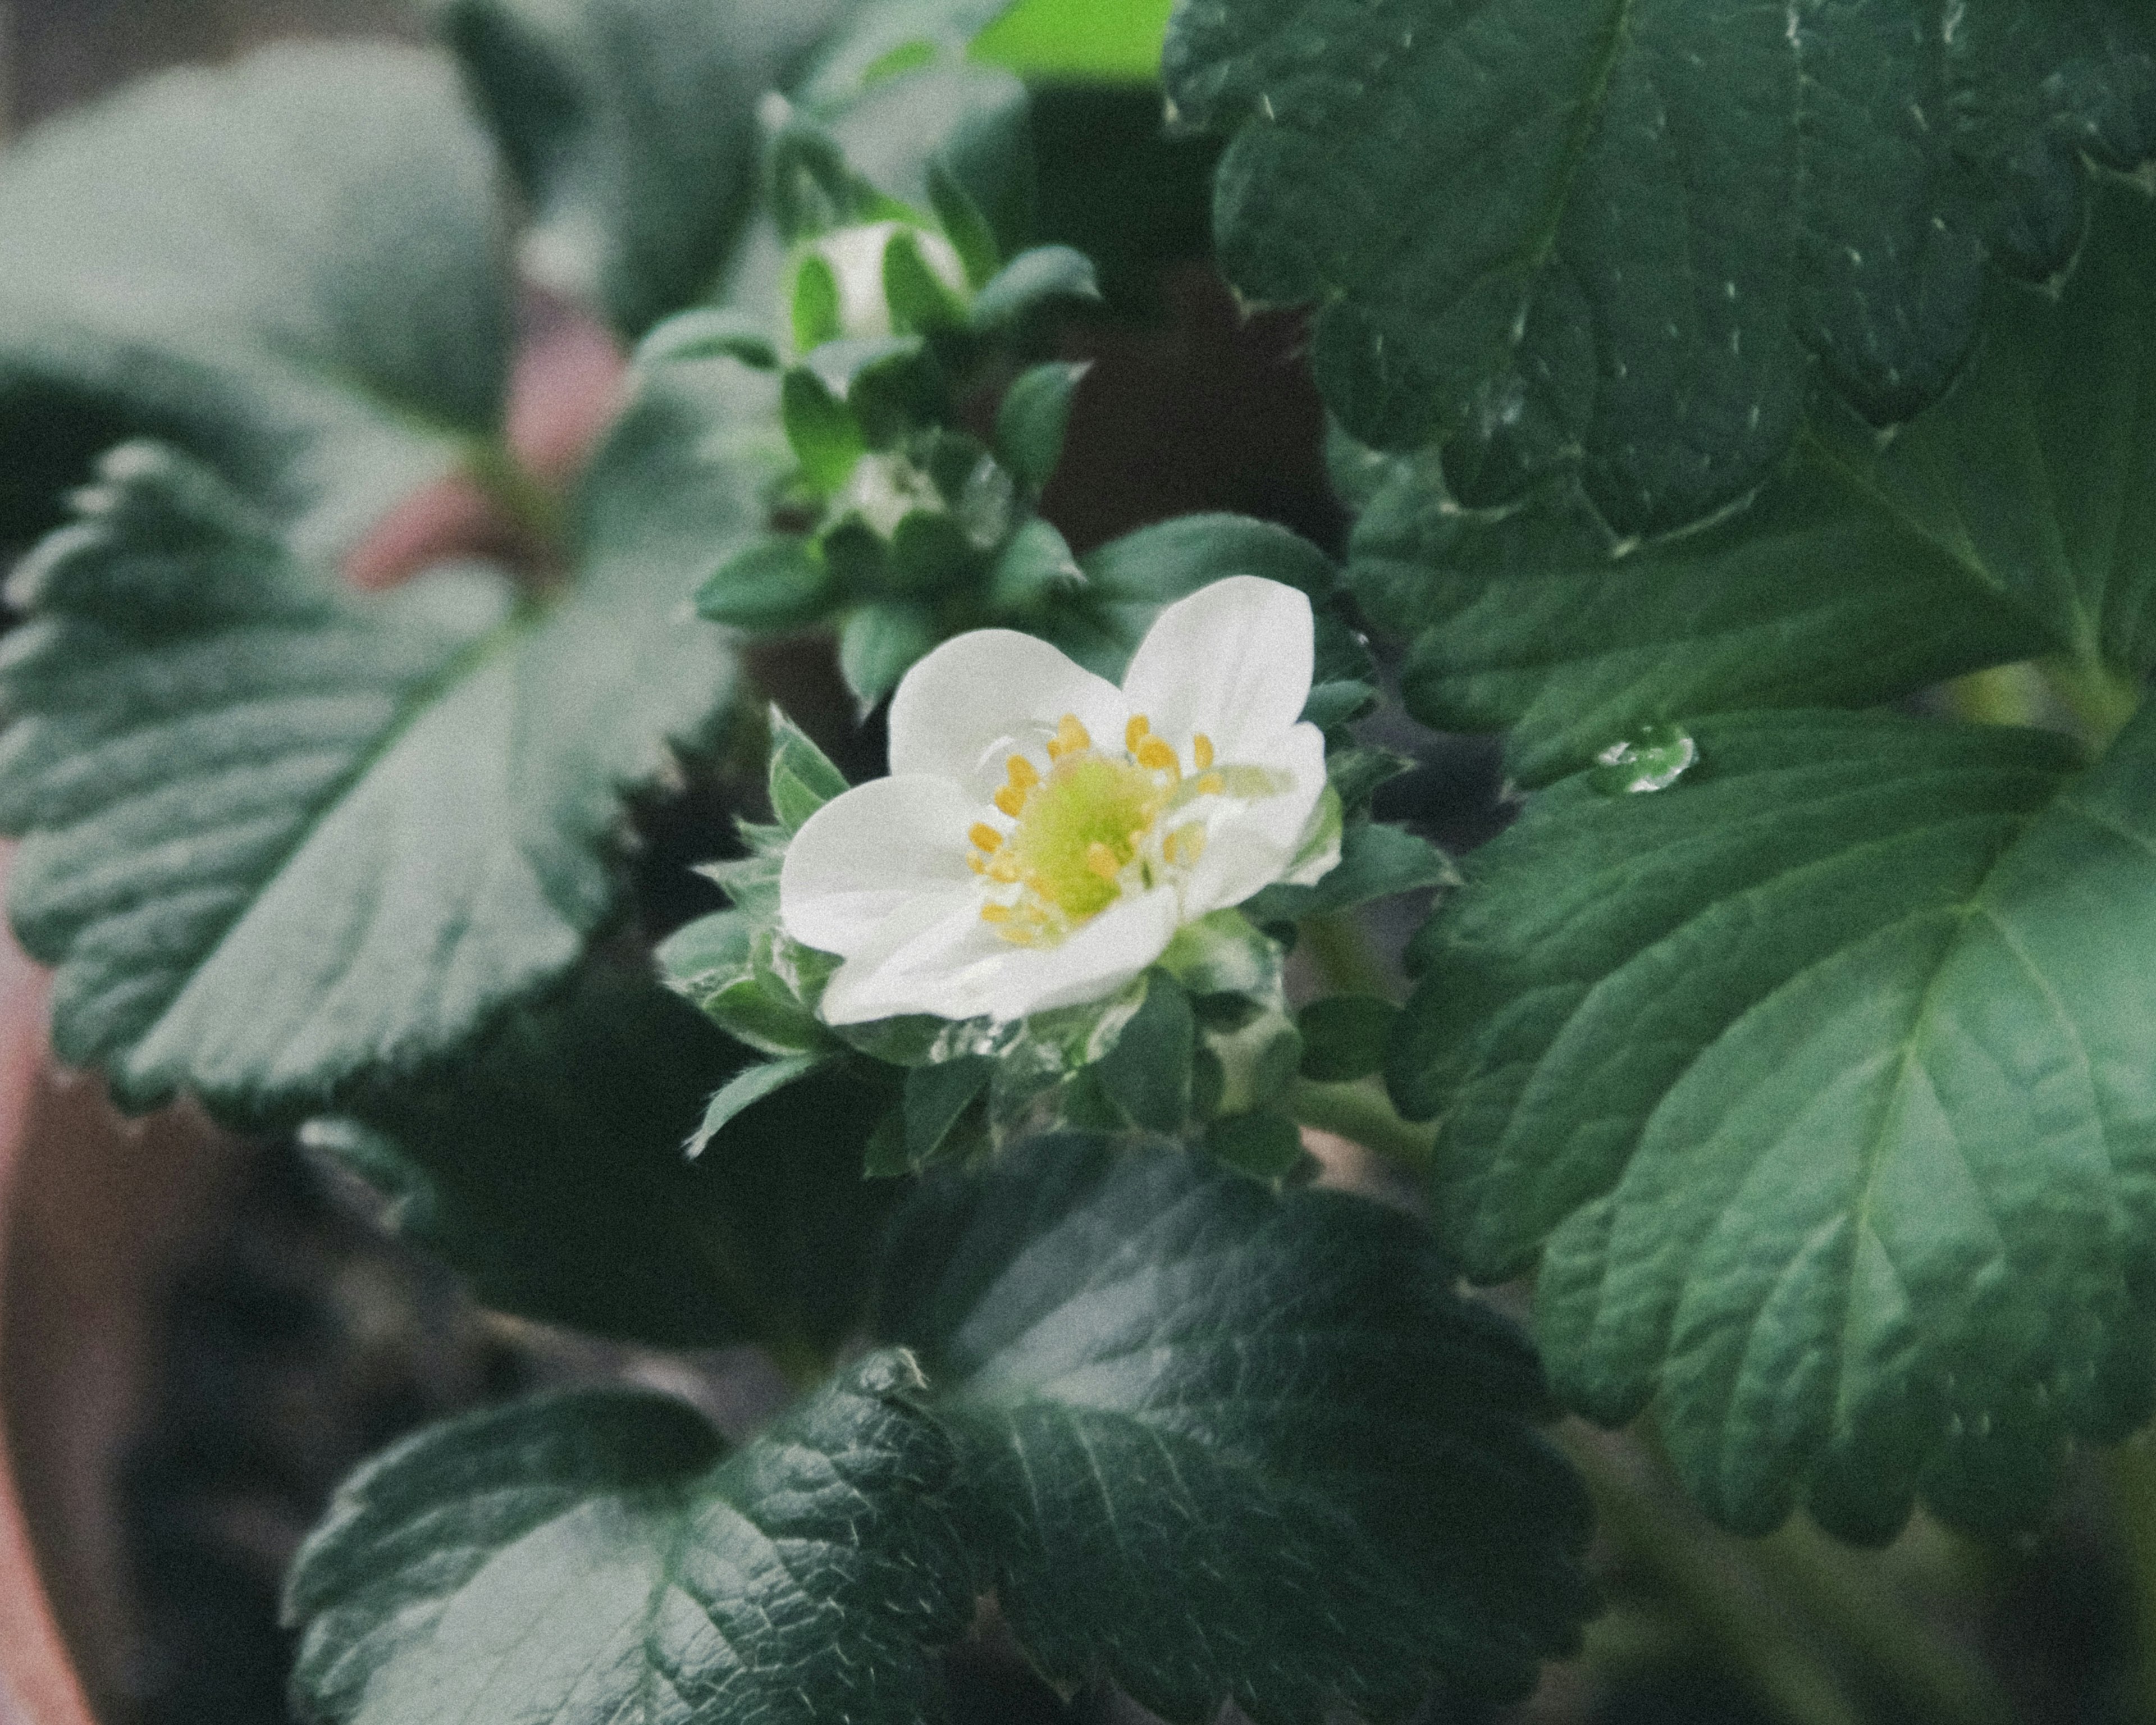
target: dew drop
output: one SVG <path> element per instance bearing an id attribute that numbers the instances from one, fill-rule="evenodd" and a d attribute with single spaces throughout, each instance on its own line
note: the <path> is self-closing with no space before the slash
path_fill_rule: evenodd
<path id="1" fill-rule="evenodd" d="M 1697 762 L 1697 746 L 1691 735 L 1673 724 L 1658 723 L 1645 726 L 1598 752 L 1590 780 L 1595 789 L 1613 795 L 1661 791 L 1671 786 Z"/>

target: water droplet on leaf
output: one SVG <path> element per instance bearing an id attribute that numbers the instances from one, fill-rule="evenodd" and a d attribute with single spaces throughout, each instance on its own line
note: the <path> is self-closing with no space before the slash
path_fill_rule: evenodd
<path id="1" fill-rule="evenodd" d="M 1597 790 L 1613 795 L 1661 791 L 1673 784 L 1696 763 L 1699 755 L 1695 740 L 1680 727 L 1666 722 L 1645 726 L 1597 753 L 1590 782 Z"/>

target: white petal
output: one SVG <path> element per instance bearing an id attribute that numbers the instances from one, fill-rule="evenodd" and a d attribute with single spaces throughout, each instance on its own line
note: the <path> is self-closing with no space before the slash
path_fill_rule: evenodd
<path id="1" fill-rule="evenodd" d="M 1235 906 L 1268 885 L 1285 878 L 1301 847 L 1312 814 L 1327 784 L 1323 735 L 1314 724 L 1297 723 L 1273 744 L 1265 767 L 1289 775 L 1291 788 L 1274 795 L 1246 800 L 1223 799 L 1207 822 L 1205 850 L 1183 886 L 1183 915 L 1192 920 L 1213 910 Z"/>
<path id="2" fill-rule="evenodd" d="M 986 629 L 963 634 L 941 644 L 906 673 L 892 700 L 889 717 L 891 769 L 894 774 L 937 774 L 977 793 L 984 804 L 1003 780 L 1005 758 L 1020 749 L 1039 750 L 1065 713 L 1074 713 L 1103 747 L 1121 748 L 1128 711 L 1120 691 L 1035 637 L 1009 629 Z"/>
<path id="3" fill-rule="evenodd" d="M 919 896 L 961 888 L 977 891 L 977 880 L 968 867 L 969 825 L 980 818 L 981 807 L 947 779 L 918 775 L 877 780 L 846 791 L 813 814 L 788 847 L 780 875 L 781 917 L 788 933 L 814 948 L 850 957 L 875 939 L 882 925 Z"/>
<path id="4" fill-rule="evenodd" d="M 1223 762 L 1271 765 L 1267 752 L 1298 718 L 1310 691 L 1315 629 L 1308 598 L 1295 588 L 1255 577 L 1238 575 L 1213 583 L 1163 609 L 1133 655 L 1123 685 L 1130 711 L 1146 715 L 1153 730 L 1181 752 L 1194 732 L 1208 734 Z"/>
<path id="5" fill-rule="evenodd" d="M 886 922 L 875 939 L 846 961 L 827 985 L 819 1009 L 827 1023 L 847 1024 L 921 1012 L 952 1019 L 975 1016 L 983 1008 L 967 1004 L 980 994 L 979 985 L 967 979 L 1009 948 L 978 916 L 982 896 L 976 886 L 921 896 Z"/>
<path id="6" fill-rule="evenodd" d="M 1000 1019 L 1103 998 L 1136 976 L 1166 949 L 1181 918 L 1178 895 L 1169 888 L 1121 897 L 1057 947 L 1045 948 L 1014 947 L 995 978 L 988 1011 Z"/>

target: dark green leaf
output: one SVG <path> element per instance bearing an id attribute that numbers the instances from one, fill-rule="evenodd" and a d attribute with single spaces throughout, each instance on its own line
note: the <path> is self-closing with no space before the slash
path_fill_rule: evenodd
<path id="1" fill-rule="evenodd" d="M 1472 859 L 1472 879 L 1420 939 L 1425 974 L 1397 1033 L 1388 1076 L 1404 1110 L 1442 1114 L 1436 1205 L 1478 1275 L 1509 1275 L 1543 1251 L 1538 1313 L 1553 1377 L 1574 1407 L 1614 1422 L 1653 1402 L 1676 1464 L 1702 1505 L 1733 1527 L 1770 1527 L 1801 1497 L 1829 1527 L 1883 1538 L 1906 1516 L 1912 1491 L 1961 1520 L 2024 1521 L 2041 1507 L 2068 1438 L 2115 1439 L 2144 1420 L 2153 1400 L 2145 1269 L 2156 1235 L 2156 1114 L 2148 1084 L 2147 950 L 2156 936 L 2156 718 L 2145 713 L 2087 773 L 2057 737 L 1825 712 L 1701 721 L 1698 768 L 1667 791 L 1613 796 L 1575 777 L 1532 798 L 1522 820 Z"/>
<path id="2" fill-rule="evenodd" d="M 937 1392 L 933 1410 L 958 1442 L 973 1520 L 1004 1616 L 1037 1667 L 1061 1685 L 1101 1673 L 1176 1725 L 1212 1720 L 1229 1698 L 1261 1725 L 1319 1721 L 1339 1704 L 1377 1718 L 1405 1715 L 1436 1678 L 1496 1694 L 1525 1693 L 1539 1654 L 1568 1645 L 1587 1599 L 1575 1563 L 1589 1526 L 1586 1501 L 1568 1471 L 1526 1423 L 1543 1405 L 1533 1356 L 1504 1322 L 1452 1294 L 1450 1272 L 1415 1222 L 1368 1201 L 1312 1190 L 1281 1196 L 1180 1148 L 1112 1149 L 1097 1139 L 1061 1135 L 1009 1151 L 978 1178 L 929 1183 L 900 1224 L 887 1259 L 880 1332 L 917 1348 Z"/>
<path id="3" fill-rule="evenodd" d="M 285 1594 L 286 1620 L 305 1628 L 293 1690 L 309 1725 L 613 1725 L 629 1718 L 757 1722 L 757 1725 L 923 1725 L 933 1709 L 927 1648 L 961 1635 L 973 1609 L 968 1565 L 941 1500 L 953 1466 L 949 1443 L 915 1404 L 922 1383 L 910 1358 L 896 1352 L 871 1356 L 735 1455 L 686 1404 L 639 1392 L 593 1391 L 516 1404 L 422 1431 L 364 1468 L 343 1486 L 298 1559 Z"/>
<path id="4" fill-rule="evenodd" d="M 1138 1127 L 1162 1132 L 1178 1132 L 1190 1118 L 1192 1107 L 1191 1070 L 1196 1043 L 1196 1026 L 1190 1000 L 1172 975 L 1158 968 L 1147 973 L 1144 999 L 1106 1055 L 1094 1065 L 1096 1075 L 1109 1099 L 1123 1116 Z"/>
<path id="5" fill-rule="evenodd" d="M 1045 520 L 1037 516 L 1028 519 L 1010 538 L 996 561 L 988 586 L 988 603 L 1001 617 L 1029 612 L 1057 598 L 1074 594 L 1084 583 L 1085 578 L 1062 535 Z"/>
<path id="6" fill-rule="evenodd" d="M 1045 487 L 1060 460 L 1073 397 L 1090 364 L 1051 362 L 1029 367 L 1014 381 L 998 408 L 994 430 L 994 450 L 1004 467 L 1035 495 Z"/>
<path id="7" fill-rule="evenodd" d="M 978 291 L 988 283 L 999 267 L 1000 254 L 996 238 L 986 218 L 968 190 L 942 163 L 932 163 L 927 176 L 932 205 L 947 237 L 964 264 L 969 285 Z"/>
<path id="8" fill-rule="evenodd" d="M 883 1105 L 882 1095 L 839 1075 L 790 1091 L 738 1122 L 696 1163 L 682 1153 L 711 1092 L 745 1059 L 693 1010 L 643 976 L 593 964 L 557 999 L 510 1014 L 461 1060 L 420 1080 L 376 1084 L 346 1100 L 346 1112 L 308 1122 L 302 1140 L 341 1161 L 386 1194 L 388 1224 L 460 1272 L 480 1303 L 529 1317 L 667 1347 L 702 1347 L 765 1338 L 829 1348 L 860 1322 L 866 1257 L 880 1227 L 887 1194 L 860 1179 L 860 1150 Z"/>
<path id="9" fill-rule="evenodd" d="M 685 1151 L 691 1158 L 702 1155 L 712 1141 L 744 1111 L 788 1086 L 808 1078 L 830 1065 L 835 1055 L 827 1051 L 788 1055 L 747 1065 L 732 1076 L 711 1095 L 698 1127 L 685 1142 Z"/>
<path id="10" fill-rule="evenodd" d="M 1266 888 L 1241 906 L 1245 915 L 1258 923 L 1298 921 L 1309 916 L 1324 915 L 1398 893 L 1444 886 L 1455 879 L 1453 865 L 1440 850 L 1414 834 L 1384 823 L 1361 820 L 1346 824 L 1341 834 L 1341 860 L 1312 886 L 1278 884 Z"/>
<path id="11" fill-rule="evenodd" d="M 781 391 L 781 409 L 786 436 L 802 468 L 804 480 L 815 491 L 828 496 L 843 489 L 867 448 L 860 426 L 847 406 L 810 368 L 798 366 L 785 372 Z"/>
<path id="12" fill-rule="evenodd" d="M 2156 508 L 2144 476 L 2156 459 L 2156 316 L 2145 286 L 2156 268 L 2156 213 L 2137 189 L 2105 191 L 2082 260 L 2056 300 L 2004 283 L 1995 287 L 1979 360 L 1953 394 L 1886 443 L 1825 412 L 1799 440 L 1794 465 L 1753 507 L 1714 527 L 1613 559 L 1607 537 L 1576 505 L 1527 511 L 1496 523 L 1461 515 L 1414 464 L 1397 464 L 1358 526 L 1350 564 L 1358 597 L 1378 627 L 1416 641 L 1403 670 L 1403 691 L 1416 716 L 1445 730 L 1514 727 L 1515 765 L 1532 782 L 1579 765 L 1605 743 L 1641 723 L 1756 705 L 1871 704 L 1977 667 L 2049 653 L 2139 674 L 2156 661 Z"/>
<path id="13" fill-rule="evenodd" d="M 774 705 L 769 714 L 771 740 L 767 782 L 770 801 L 775 815 L 789 834 L 797 833 L 814 812 L 849 788 L 844 775 L 807 734 Z"/>
<path id="14" fill-rule="evenodd" d="M 902 332 L 925 333 L 963 326 L 967 315 L 966 306 L 956 293 L 933 272 L 924 258 L 914 230 L 902 226 L 886 242 L 882 264 L 883 287 L 894 328 Z"/>
<path id="15" fill-rule="evenodd" d="M 1296 1122 L 1283 1115 L 1269 1111 L 1224 1116 L 1211 1120 L 1205 1128 L 1204 1141 L 1208 1153 L 1224 1163 L 1255 1178 L 1269 1182 L 1284 1180 L 1302 1170 L 1312 1160 L 1305 1149 Z"/>
<path id="16" fill-rule="evenodd" d="M 911 1068 L 905 1076 L 903 1101 L 905 1165 L 916 1170 L 942 1156 L 964 1115 L 986 1092 L 994 1070 L 995 1061 L 984 1057 L 968 1055 Z"/>
<path id="17" fill-rule="evenodd" d="M 894 591 L 923 598 L 975 586 L 985 559 L 955 516 L 941 509 L 916 509 L 900 519 L 891 539 L 890 577 Z"/>
<path id="18" fill-rule="evenodd" d="M 934 646 L 939 638 L 934 622 L 926 613 L 911 603 L 891 603 L 867 605 L 849 615 L 842 626 L 839 639 L 840 668 L 847 685 L 864 710 L 873 706 L 893 689 L 906 670 Z"/>
<path id="19" fill-rule="evenodd" d="M 157 436 L 208 462 L 313 556 L 346 550 L 395 501 L 449 470 L 498 423 L 512 336 L 510 285 L 491 156 L 443 64 L 409 49 L 348 44 L 266 52 L 224 70 L 171 74 L 38 130 L 11 147 L 0 173 L 0 232 L 9 260 L 0 298 L 0 536 L 18 547 L 57 520 L 59 500 L 105 449 L 131 436 Z"/>
<path id="20" fill-rule="evenodd" d="M 1169 30 L 1163 72 L 1183 122 L 1235 133 L 1219 168 L 1214 210 L 1224 271 L 1244 293 L 1270 302 L 1320 301 L 1312 359 L 1327 402 L 1358 437 L 1393 449 L 1452 438 L 1447 465 L 1470 501 L 1511 494 L 1532 473 L 1574 461 L 1598 511 L 1628 534 L 1696 520 L 1756 485 L 1789 445 L 1815 372 L 1876 423 L 1907 418 L 1953 381 L 1974 339 L 1986 257 L 2036 280 L 2070 264 L 2082 233 L 2086 158 L 2128 169 L 2156 152 L 2156 16 L 2139 0 L 1996 0 L 1971 8 L 1876 0 L 1791 12 L 1681 0 L 1644 8 L 1626 0 L 1187 0 Z"/>
<path id="21" fill-rule="evenodd" d="M 802 535 L 773 535 L 757 540 L 729 559 L 698 592 L 696 603 L 699 614 L 713 621 L 752 631 L 782 629 L 813 622 L 819 614 L 831 585 L 829 572 Z"/>
<path id="22" fill-rule="evenodd" d="M 972 304 L 970 321 L 975 330 L 991 331 L 1009 324 L 1055 299 L 1096 302 L 1101 298 L 1094 267 L 1090 259 L 1066 245 L 1034 247 L 1019 254 L 983 286 Z"/>
<path id="23" fill-rule="evenodd" d="M 813 978 L 802 973 L 806 950 L 792 944 L 774 926 L 778 911 L 776 880 L 780 856 L 754 859 L 768 878 L 742 891 L 740 863 L 708 867 L 706 874 L 736 897 L 737 908 L 709 915 L 685 926 L 661 945 L 656 956 L 668 984 L 738 1041 L 767 1055 L 787 1056 L 834 1050 L 837 1044 L 802 994 Z M 787 834 L 783 828 L 774 828 L 782 855 Z"/>
<path id="24" fill-rule="evenodd" d="M 431 575 L 387 596 L 353 597 L 285 554 L 264 522 L 207 471 L 154 444 L 116 451 L 76 525 L 54 535 L 18 572 L 13 594 L 33 615 L 0 654 L 0 690 L 11 721 L 0 742 L 0 829 L 26 837 L 10 882 L 12 916 L 27 947 L 55 967 L 54 1040 L 67 1060 L 103 1066 L 123 1105 L 142 1108 L 188 1087 L 229 1111 L 311 1104 L 375 1065 L 405 1069 L 451 1052 L 501 1006 L 568 971 L 619 898 L 624 791 L 670 770 L 669 740 L 699 741 L 732 697 L 735 669 L 719 638 L 681 614 L 707 558 L 752 529 L 763 465 L 723 421 L 653 385 L 599 453 L 575 508 L 582 576 L 557 599 L 511 607 L 503 585 L 470 572 Z"/>
<path id="25" fill-rule="evenodd" d="M 731 0 L 434 0 L 439 32 L 462 60 L 470 86 L 536 218 L 524 249 L 528 268 L 547 285 L 593 304 L 632 337 L 701 296 L 716 277 L 752 205 L 759 156 L 756 103 L 831 23 L 838 8 L 828 0 L 774 6 Z"/>
<path id="26" fill-rule="evenodd" d="M 1348 1082 L 1376 1073 L 1383 1066 L 1386 1043 L 1398 1010 L 1389 1001 L 1369 995 L 1335 995 L 1316 1000 L 1303 1009 L 1296 1021 L 1303 1045 L 1299 1071 L 1302 1076 L 1319 1082 Z"/>

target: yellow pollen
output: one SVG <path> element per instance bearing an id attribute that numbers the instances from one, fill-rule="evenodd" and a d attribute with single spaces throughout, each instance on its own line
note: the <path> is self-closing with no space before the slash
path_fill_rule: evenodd
<path id="1" fill-rule="evenodd" d="M 1092 747 L 1091 735 L 1074 714 L 1065 713 L 1060 720 L 1056 733 L 1045 747 L 1051 761 L 1089 749 Z"/>
<path id="2" fill-rule="evenodd" d="M 1015 819 L 1020 815 L 1024 808 L 1027 793 L 1024 789 L 1013 784 L 1007 784 L 994 793 L 993 799 L 997 808 L 1007 815 Z"/>
<path id="3" fill-rule="evenodd" d="M 1002 836 L 996 829 L 984 822 L 974 824 L 969 829 L 968 837 L 972 843 L 983 852 L 994 852 L 1003 843 Z"/>
<path id="4" fill-rule="evenodd" d="M 967 865 L 971 870 L 978 874 L 987 874 L 988 865 L 979 854 L 969 854 L 967 859 Z"/>
<path id="5" fill-rule="evenodd" d="M 1135 754 L 1149 730 L 1149 721 L 1145 715 L 1133 715 L 1127 722 L 1125 735 L 1127 749 Z"/>
<path id="6" fill-rule="evenodd" d="M 1105 843 L 1097 840 L 1089 843 L 1086 854 L 1086 865 L 1089 871 L 1106 881 L 1114 881 L 1120 872 L 1120 865 L 1114 851 Z"/>
<path id="7" fill-rule="evenodd" d="M 1179 774 L 1179 765 L 1173 750 L 1160 738 L 1148 736 L 1138 743 L 1135 750 L 1136 758 L 1141 766 L 1151 771 L 1166 771 Z"/>
<path id="8" fill-rule="evenodd" d="M 1009 785 L 1022 792 L 1038 783 L 1041 776 L 1039 771 L 1028 758 L 1021 755 L 1014 755 L 1008 758 L 1006 767 Z"/>
<path id="9" fill-rule="evenodd" d="M 1225 781 L 1224 776 L 1217 772 L 1207 772 L 1196 781 L 1197 793 L 1203 795 L 1218 795 L 1225 793 Z"/>
<path id="10" fill-rule="evenodd" d="M 1193 738 L 1193 752 L 1194 764 L 1201 772 L 1212 766 L 1214 759 L 1214 747 L 1210 737 L 1203 733 L 1196 733 Z"/>

